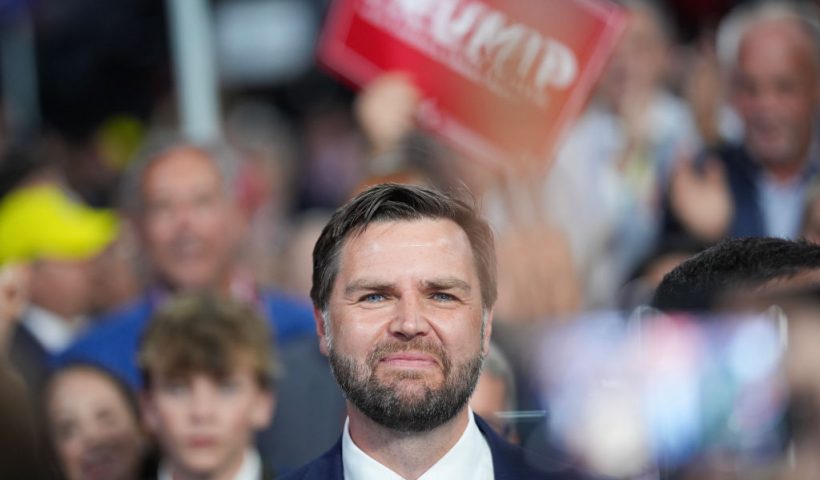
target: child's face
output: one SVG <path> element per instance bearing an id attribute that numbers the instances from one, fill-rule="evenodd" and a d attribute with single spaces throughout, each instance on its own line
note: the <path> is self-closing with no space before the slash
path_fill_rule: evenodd
<path id="1" fill-rule="evenodd" d="M 272 394 L 259 386 L 250 368 L 240 368 L 224 379 L 215 378 L 204 373 L 197 373 L 181 379 L 170 378 L 152 374 L 152 388 L 143 396 L 143 405 L 147 426 L 156 433 L 165 458 L 171 463 L 173 470 L 198 475 L 223 475 L 230 474 L 239 468 L 245 452 L 253 440 L 253 432 L 266 426 L 270 421 L 273 405 Z"/>
<path id="2" fill-rule="evenodd" d="M 146 447 L 145 436 L 134 413 L 121 393 L 108 377 L 93 370 L 82 368 L 70 368 L 58 374 L 49 393 L 48 402 L 48 419 L 54 443 L 66 477 L 71 480 L 88 479 L 113 479 L 136 478 Z"/>

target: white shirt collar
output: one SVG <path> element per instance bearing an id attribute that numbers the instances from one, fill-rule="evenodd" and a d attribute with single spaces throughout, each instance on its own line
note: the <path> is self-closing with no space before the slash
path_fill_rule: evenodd
<path id="1" fill-rule="evenodd" d="M 34 305 L 29 305 L 22 319 L 23 324 L 44 348 L 48 352 L 54 354 L 59 353 L 71 343 L 85 324 L 85 319 L 76 319 L 73 321 L 69 321 L 50 311 Z"/>
<path id="2" fill-rule="evenodd" d="M 245 454 L 242 464 L 238 472 L 233 478 L 233 480 L 259 480 L 262 476 L 262 465 L 260 456 L 256 449 L 248 449 Z M 170 464 L 166 460 L 162 460 L 159 470 L 157 480 L 173 480 L 173 477 Z"/>
<path id="3" fill-rule="evenodd" d="M 469 419 L 467 427 L 460 438 L 450 450 L 419 478 L 419 480 L 450 479 L 463 479 L 494 480 L 494 475 L 490 448 L 475 422 L 472 410 L 469 410 Z M 342 444 L 342 456 L 344 475 L 345 480 L 403 480 L 403 478 L 362 451 L 353 441 L 349 433 L 349 418 L 345 421 Z"/>

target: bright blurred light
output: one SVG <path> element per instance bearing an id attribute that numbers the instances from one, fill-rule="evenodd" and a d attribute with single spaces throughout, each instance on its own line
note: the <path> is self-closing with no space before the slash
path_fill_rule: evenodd
<path id="1" fill-rule="evenodd" d="M 548 332 L 539 357 L 543 397 L 547 406 L 550 431 L 561 446 L 583 460 L 585 466 L 600 474 L 621 478 L 640 474 L 661 463 L 667 466 L 682 465 L 711 449 L 726 450 L 749 456 L 765 453 L 776 445 L 777 427 L 784 410 L 784 400 L 774 378 L 783 352 L 776 324 L 756 316 L 731 319 L 700 319 L 692 317 L 660 317 L 630 324 L 625 318 L 610 313 L 585 316 L 569 326 Z"/>
<path id="2" fill-rule="evenodd" d="M 233 85 L 266 85 L 289 80 L 307 70 L 313 63 L 314 48 L 318 30 L 315 13 L 307 2 L 295 0 L 236 0 L 217 4 L 214 14 L 215 34 L 220 72 L 223 82 Z"/>
<path id="3" fill-rule="evenodd" d="M 778 331 L 775 325 L 765 320 L 754 320 L 743 325 L 732 339 L 728 349 L 730 367 L 737 378 L 742 382 L 755 382 L 773 373 L 780 359 L 782 351 Z"/>

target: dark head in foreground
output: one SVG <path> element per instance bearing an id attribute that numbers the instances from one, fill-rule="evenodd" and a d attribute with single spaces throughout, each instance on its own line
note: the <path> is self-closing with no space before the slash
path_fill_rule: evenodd
<path id="1" fill-rule="evenodd" d="M 733 297 L 752 294 L 764 290 L 777 289 L 781 287 L 805 285 L 820 282 L 820 246 L 801 241 L 794 241 L 776 238 L 764 238 L 752 237 L 727 240 L 698 254 L 684 262 L 664 277 L 653 298 L 652 306 L 665 311 L 708 311 L 716 308 Z"/>

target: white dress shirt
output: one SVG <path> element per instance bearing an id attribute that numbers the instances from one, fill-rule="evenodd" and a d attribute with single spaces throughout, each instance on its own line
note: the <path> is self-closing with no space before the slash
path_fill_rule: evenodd
<path id="1" fill-rule="evenodd" d="M 21 321 L 23 325 L 40 343 L 46 351 L 52 354 L 57 354 L 63 350 L 76 338 L 78 333 L 87 323 L 85 318 L 79 317 L 69 321 L 50 311 L 33 305 L 29 305 L 23 315 Z"/>
<path id="2" fill-rule="evenodd" d="M 439 460 L 422 475 L 418 480 L 433 480 L 437 479 L 456 480 L 462 479 L 479 480 L 493 480 L 494 476 L 491 451 L 487 442 L 475 422 L 472 410 L 469 410 L 469 422 L 463 434 L 454 446 Z M 354 442 L 349 433 L 349 419 L 346 419 L 344 427 L 342 446 L 342 456 L 344 475 L 345 480 L 404 480 L 403 478 L 362 451 Z"/>
<path id="3" fill-rule="evenodd" d="M 258 480 L 262 478 L 262 463 L 258 452 L 254 449 L 248 449 L 245 454 L 242 465 L 237 473 L 232 480 Z M 157 480 L 174 480 L 170 464 L 166 461 L 163 461 L 159 469 Z"/>

